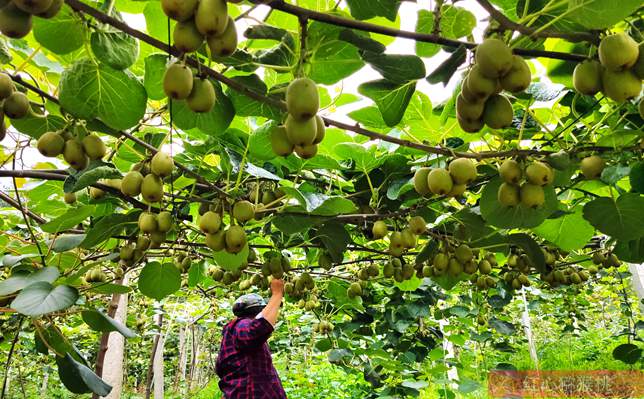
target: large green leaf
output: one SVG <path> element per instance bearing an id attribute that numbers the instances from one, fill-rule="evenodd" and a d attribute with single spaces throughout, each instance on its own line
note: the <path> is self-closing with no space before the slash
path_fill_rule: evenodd
<path id="1" fill-rule="evenodd" d="M 335 146 L 334 150 L 341 159 L 349 159 L 354 161 L 356 168 L 366 173 L 380 164 L 384 160 L 375 156 L 375 150 L 373 146 L 368 149 L 361 145 L 356 143 L 340 143 Z"/>
<path id="2" fill-rule="evenodd" d="M 326 291 L 329 297 L 337 307 L 346 306 L 360 311 L 364 311 L 364 308 L 362 304 L 362 298 L 358 296 L 359 297 L 350 298 L 348 295 L 347 290 L 349 286 L 349 282 L 335 278 L 329 280 Z"/>
<path id="3" fill-rule="evenodd" d="M 33 34 L 37 41 L 47 49 L 57 54 L 67 54 L 82 47 L 84 42 L 86 31 L 86 26 L 72 9 L 68 7 L 63 7 L 59 13 L 54 17 L 50 19 L 34 18 L 33 27 Z"/>
<path id="4" fill-rule="evenodd" d="M 476 24 L 476 18 L 472 12 L 463 8 L 449 5 L 446 5 L 441 8 L 440 31 L 440 36 L 452 39 L 458 39 L 470 35 Z M 433 33 L 434 29 L 434 16 L 433 11 L 422 9 L 418 13 L 416 31 L 420 33 Z M 439 52 L 441 46 L 436 44 L 421 42 L 416 42 L 416 55 L 423 57 L 431 57 Z"/>
<path id="5" fill-rule="evenodd" d="M 223 92 L 218 84 L 215 84 L 216 98 L 216 102 L 212 109 L 206 113 L 195 113 L 188 107 L 185 101 L 172 101 L 171 107 L 172 111 L 173 121 L 179 129 L 187 130 L 195 128 L 208 135 L 218 135 L 225 131 L 232 121 L 235 115 L 235 110 L 231 101 Z"/>
<path id="6" fill-rule="evenodd" d="M 113 164 L 105 162 L 101 160 L 92 160 L 87 168 L 74 174 L 69 175 L 65 180 L 63 188 L 66 193 L 73 193 L 79 191 L 96 183 L 103 179 L 121 178 L 122 176 L 120 172 Z"/>
<path id="7" fill-rule="evenodd" d="M 416 82 L 412 81 L 402 84 L 393 83 L 386 80 L 378 80 L 361 84 L 357 89 L 360 93 L 372 99 L 376 104 L 382 115 L 383 119 L 388 126 L 395 126 L 402 120 L 403 116 L 415 90 Z"/>
<path id="8" fill-rule="evenodd" d="M 425 65 L 420 57 L 413 55 L 397 55 L 381 54 L 369 52 L 362 52 L 362 58 L 368 63 L 388 81 L 398 83 L 405 83 L 414 80 L 418 80 L 424 78 L 426 74 Z"/>
<path id="9" fill-rule="evenodd" d="M 246 262 L 248 257 L 249 251 L 248 245 L 245 245 L 243 249 L 239 253 L 235 254 L 231 254 L 224 250 L 216 252 L 213 252 L 212 257 L 216 264 L 226 270 L 230 271 L 234 271 L 238 270 L 242 263 Z"/>
<path id="10" fill-rule="evenodd" d="M 567 18 L 576 22 L 589 29 L 602 29 L 609 28 L 622 21 L 642 6 L 641 0 L 621 0 L 618 4 L 605 0 L 569 0 L 568 4 L 569 8 L 569 12 Z"/>
<path id="11" fill-rule="evenodd" d="M 634 240 L 626 241 L 618 241 L 615 246 L 613 252 L 617 255 L 619 259 L 626 262 L 637 263 L 644 263 L 644 236 Z"/>
<path id="12" fill-rule="evenodd" d="M 565 251 L 571 251 L 583 248 L 594 235 L 595 230 L 583 217 L 581 209 L 577 209 L 572 213 L 567 213 L 555 219 L 547 219 L 540 225 L 533 229 L 534 233 L 556 245 Z"/>
<path id="13" fill-rule="evenodd" d="M 82 222 L 94 213 L 96 207 L 92 205 L 83 205 L 75 208 L 71 208 L 61 216 L 40 226 L 42 230 L 49 233 L 55 233 L 70 229 L 74 227 Z"/>
<path id="14" fill-rule="evenodd" d="M 481 197 L 480 204 L 481 214 L 486 221 L 494 226 L 504 228 L 529 228 L 538 226 L 550 215 L 557 209 L 558 202 L 553 186 L 544 186 L 545 198 L 545 203 L 537 209 L 527 208 L 521 204 L 514 207 L 506 207 L 499 203 L 497 197 L 498 189 L 502 182 L 501 178 L 497 177 L 489 182 L 484 188 Z"/>
<path id="15" fill-rule="evenodd" d="M 283 113 L 282 111 L 263 102 L 257 101 L 235 90 L 229 89 L 227 93 L 234 107 L 236 116 L 262 116 L 271 119 L 280 119 Z M 245 76 L 237 76 L 232 79 L 248 87 L 252 90 L 265 96 L 268 90 L 265 83 L 255 74 Z M 279 100 L 278 96 L 273 98 Z"/>
<path id="16" fill-rule="evenodd" d="M 65 252 L 77 247 L 82 243 L 86 237 L 86 234 L 63 234 L 56 237 L 51 247 L 52 251 L 57 252 Z"/>
<path id="17" fill-rule="evenodd" d="M 101 332 L 109 332 L 116 331 L 123 335 L 126 338 L 134 338 L 137 334 L 135 333 L 120 322 L 110 317 L 101 310 L 99 309 L 88 309 L 90 310 L 85 310 L 80 314 L 84 322 L 93 330 Z"/>
<path id="18" fill-rule="evenodd" d="M 58 368 L 59 377 L 67 389 L 76 394 L 80 394 L 93 392 L 100 396 L 107 396 L 113 388 L 105 382 L 90 369 L 83 364 L 77 361 L 67 352 L 64 357 L 56 357 L 56 361 Z"/>
<path id="19" fill-rule="evenodd" d="M 73 64 L 62 73 L 59 88 L 61 105 L 66 111 L 79 118 L 88 119 L 98 118 L 108 126 L 115 129 L 127 129 L 137 124 L 143 116 L 146 110 L 147 96 L 145 89 L 138 79 L 128 72 L 116 70 L 106 65 L 97 63 L 89 59 L 81 59 Z"/>
<path id="20" fill-rule="evenodd" d="M 614 358 L 623 362 L 627 364 L 634 364 L 638 362 L 642 358 L 643 350 L 636 345 L 629 343 L 625 344 L 621 344 L 614 349 L 612 353 Z"/>
<path id="21" fill-rule="evenodd" d="M 168 61 L 167 55 L 163 54 L 152 54 L 145 58 L 144 65 L 145 63 L 144 86 L 150 99 L 155 100 L 161 100 L 167 97 L 166 96 L 163 87 L 163 77 L 165 73 L 167 61 Z"/>
<path id="22" fill-rule="evenodd" d="M 289 235 L 295 234 L 306 230 L 328 219 L 325 217 L 315 216 L 303 214 L 278 214 L 273 217 L 272 222 L 275 227 L 286 234 Z"/>
<path id="23" fill-rule="evenodd" d="M 321 226 L 317 231 L 316 237 L 322 242 L 333 261 L 336 263 L 342 262 L 343 258 L 343 254 L 351 240 L 349 233 L 345 229 L 343 224 L 336 222 L 328 222 Z"/>
<path id="24" fill-rule="evenodd" d="M 75 288 L 64 285 L 54 286 L 46 281 L 38 281 L 24 288 L 12 302 L 10 306 L 20 313 L 29 316 L 33 317 L 42 315 L 65 309 L 73 305 L 78 298 L 78 292 Z"/>
<path id="25" fill-rule="evenodd" d="M 126 33 L 118 31 L 95 31 L 91 34 L 90 41 L 92 50 L 95 56 L 102 62 L 117 70 L 123 70 L 133 65 L 137 60 L 139 53 L 139 42 L 133 37 Z"/>
<path id="26" fill-rule="evenodd" d="M 584 206 L 583 213 L 583 217 L 587 220 L 597 229 L 603 233 L 620 240 L 628 241 L 636 239 L 644 236 L 644 201 L 644 197 L 634 193 L 628 193 L 621 195 L 615 202 L 613 199 L 604 197 L 595 199 Z"/>
<path id="27" fill-rule="evenodd" d="M 133 224 L 137 222 L 140 211 L 136 210 L 127 214 L 112 214 L 103 217 L 86 232 L 87 236 L 80 245 L 82 248 L 89 249 L 108 239 L 113 235 L 116 235 L 121 232 L 126 225 Z"/>
<path id="28" fill-rule="evenodd" d="M 53 267 L 46 267 L 30 274 L 25 274 L 21 273 L 10 277 L 6 280 L 0 281 L 0 296 L 6 296 L 17 292 L 33 283 L 41 281 L 45 282 L 52 283 L 58 278 L 59 272 L 57 268 Z"/>
<path id="29" fill-rule="evenodd" d="M 180 289 L 181 285 L 181 273 L 177 267 L 172 263 L 161 264 L 160 262 L 150 262 L 144 266 L 140 274 L 138 282 L 138 287 L 142 294 L 156 300 L 160 300 Z"/>
<path id="30" fill-rule="evenodd" d="M 636 193 L 644 194 L 644 161 L 640 161 L 631 166 L 629 177 L 629 181 L 633 192 L 638 192 Z"/>
<path id="31" fill-rule="evenodd" d="M 379 16 L 385 17 L 391 21 L 395 21 L 397 16 L 399 5 L 400 7 L 400 0 L 347 0 L 351 14 L 355 18 L 361 20 L 370 19 Z"/>
<path id="32" fill-rule="evenodd" d="M 57 131 L 62 129 L 66 124 L 65 120 L 59 116 L 50 114 L 46 116 L 40 116 L 33 113 L 21 119 L 15 119 L 11 121 L 13 127 L 21 133 L 25 134 L 35 139 L 37 139 L 43 134 L 50 131 Z"/>
<path id="33" fill-rule="evenodd" d="M 307 47 L 315 50 L 310 58 L 310 70 L 308 76 L 315 81 L 327 85 L 332 85 L 349 76 L 363 67 L 364 63 L 360 56 L 357 48 L 348 42 L 338 39 L 342 29 L 335 26 L 318 22 L 312 22 L 309 27 L 307 41 Z"/>

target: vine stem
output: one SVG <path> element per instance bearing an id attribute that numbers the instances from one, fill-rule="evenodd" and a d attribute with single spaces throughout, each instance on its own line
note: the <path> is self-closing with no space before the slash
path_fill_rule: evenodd
<path id="1" fill-rule="evenodd" d="M 15 348 L 20 336 L 20 332 L 22 327 L 23 317 L 24 316 L 20 316 L 18 322 L 18 327 L 10 348 L 5 365 L 4 379 L 3 380 L 2 389 L 0 393 L 0 399 L 4 399 L 5 397 L 6 386 L 7 384 L 10 366 L 13 355 Z"/>
<path id="2" fill-rule="evenodd" d="M 308 29 L 308 18 L 304 17 L 299 17 L 300 33 L 300 54 L 297 69 L 296 77 L 300 77 L 304 76 L 304 67 L 306 60 L 306 44 Z"/>
<path id="3" fill-rule="evenodd" d="M 20 194 L 17 183 L 16 177 L 12 175 L 12 181 L 15 192 L 16 202 L 24 220 L 33 242 L 37 249 L 41 259 L 43 267 L 46 267 L 46 259 L 39 242 L 37 240 L 28 217 L 26 213 L 26 208 L 22 204 Z M 16 158 L 15 154 L 12 158 L 12 170 L 16 172 L 15 165 Z"/>

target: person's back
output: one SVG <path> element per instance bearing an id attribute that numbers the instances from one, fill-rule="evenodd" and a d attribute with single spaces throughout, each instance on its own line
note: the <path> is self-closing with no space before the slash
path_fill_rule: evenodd
<path id="1" fill-rule="evenodd" d="M 236 302 L 234 312 L 238 317 L 226 325 L 223 330 L 221 345 L 216 364 L 216 372 L 220 378 L 219 386 L 226 399 L 285 399 L 286 396 L 278 375 L 273 365 L 270 351 L 267 342 L 274 329 L 273 324 L 277 318 L 277 312 L 281 303 L 283 282 L 275 279 L 276 283 L 272 285 L 273 295 L 265 308 L 261 297 L 245 296 Z"/>

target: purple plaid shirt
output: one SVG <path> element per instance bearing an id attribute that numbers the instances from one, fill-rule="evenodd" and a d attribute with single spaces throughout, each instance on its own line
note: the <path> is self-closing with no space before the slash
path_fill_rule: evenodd
<path id="1" fill-rule="evenodd" d="M 220 377 L 219 386 L 226 399 L 286 399 L 286 395 L 276 370 L 273 365 L 270 351 L 267 342 L 274 329 L 268 321 L 261 317 L 256 319 L 246 318 L 238 318 L 230 322 L 224 327 L 220 350 L 216 363 L 216 373 Z"/>

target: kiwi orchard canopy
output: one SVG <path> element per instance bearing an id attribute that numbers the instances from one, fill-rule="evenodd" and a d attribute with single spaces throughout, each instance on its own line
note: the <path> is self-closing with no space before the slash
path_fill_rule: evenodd
<path id="1" fill-rule="evenodd" d="M 35 345 L 58 370 L 61 381 L 69 391 L 105 396 L 113 388 L 100 378 L 110 330 L 135 340 L 145 337 L 147 297 L 162 305 L 197 297 L 216 307 L 243 292 L 265 293 L 271 278 L 285 278 L 286 312 L 304 312 L 316 321 L 312 329 L 288 337 L 329 355 L 328 360 L 349 370 L 360 370 L 380 397 L 413 396 L 443 375 L 423 365 L 438 360 L 444 332 L 457 336 L 449 341 L 464 348 L 480 345 L 503 349 L 523 342 L 514 300 L 530 300 L 537 305 L 564 304 L 567 311 L 542 316 L 575 331 L 599 305 L 594 296 L 618 284 L 623 295 L 613 297 L 627 322 L 611 356 L 627 364 L 641 363 L 642 347 L 637 340 L 636 310 L 626 290 L 628 263 L 644 263 L 644 109 L 641 92 L 644 67 L 641 2 L 561 2 L 540 7 L 519 1 L 436 1 L 430 10 L 420 3 L 316 2 L 193 0 L 132 1 L 0 0 L 0 79 L 2 162 L 0 181 L 4 238 L 0 241 L 4 268 L 0 280 L 0 317 L 17 341 L 20 330 L 36 331 Z M 141 312 L 135 323 L 139 336 L 116 317 L 119 295 L 127 293 Z M 66 325 L 83 326 L 103 334 L 99 342 L 75 340 L 64 335 Z M 415 50 L 397 55 L 402 40 L 415 40 Z M 445 102 L 432 103 L 431 94 L 445 92 Z M 465 375 L 474 367 L 461 362 L 455 366 Z M 79 355 L 96 352 L 94 365 Z M 143 376 L 149 396 L 152 371 Z M 13 346 L 5 361 L 10 373 Z M 486 15 L 472 13 L 480 5 Z"/>

